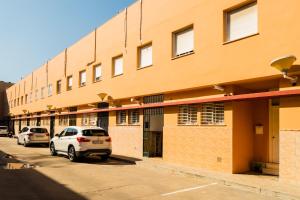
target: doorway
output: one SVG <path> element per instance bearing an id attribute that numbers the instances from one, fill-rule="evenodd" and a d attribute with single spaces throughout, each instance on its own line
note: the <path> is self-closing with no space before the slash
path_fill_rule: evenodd
<path id="1" fill-rule="evenodd" d="M 22 120 L 20 118 L 19 122 L 18 126 L 19 124 L 18 130 L 19 128 L 19 133 L 21 131 L 22 127 L 21 128 L 22 124 Z"/>
<path id="2" fill-rule="evenodd" d="M 164 115 L 163 108 L 146 108 L 148 109 L 144 109 L 144 115 L 143 136 L 143 156 L 148 157 L 162 157 L 163 147 L 163 129 L 164 121 L 163 117 Z"/>
<path id="3" fill-rule="evenodd" d="M 109 112 L 99 112 L 98 115 L 97 122 L 97 126 L 102 128 L 107 131 L 108 131 L 109 123 Z M 109 103 L 105 102 L 102 102 L 98 104 L 98 108 L 101 109 L 105 109 L 109 108 Z"/>
<path id="4" fill-rule="evenodd" d="M 53 138 L 54 137 L 55 127 L 55 116 L 51 116 L 50 119 L 50 137 Z"/>
<path id="5" fill-rule="evenodd" d="M 272 163 L 279 163 L 279 105 L 278 101 L 274 100 L 270 100 L 269 105 L 269 148 L 269 162 Z"/>

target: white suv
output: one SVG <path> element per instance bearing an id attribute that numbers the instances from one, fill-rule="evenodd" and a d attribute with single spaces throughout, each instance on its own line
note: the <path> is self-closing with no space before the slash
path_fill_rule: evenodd
<path id="1" fill-rule="evenodd" d="M 48 131 L 46 128 L 36 127 L 24 127 L 20 132 L 17 138 L 17 143 L 18 145 L 22 144 L 26 147 L 30 144 L 49 144 L 49 140 L 50 140 Z"/>
<path id="2" fill-rule="evenodd" d="M 72 126 L 64 129 L 60 134 L 56 134 L 54 138 L 51 139 L 50 144 L 50 151 L 52 156 L 59 154 L 67 155 L 70 161 L 75 162 L 82 157 L 86 157 L 90 155 L 100 155 L 102 160 L 107 160 L 110 155 L 112 151 L 111 144 L 111 139 L 108 134 L 104 129 L 97 127 L 78 127 Z"/>

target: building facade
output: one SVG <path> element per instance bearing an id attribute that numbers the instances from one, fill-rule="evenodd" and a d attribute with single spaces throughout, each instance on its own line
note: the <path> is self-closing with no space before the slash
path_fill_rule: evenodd
<path id="1" fill-rule="evenodd" d="M 14 117 L 16 133 L 27 125 L 37 125 L 47 127 L 53 135 L 60 132 L 67 125 L 100 126 L 108 130 L 112 137 L 114 154 L 136 157 L 160 157 L 169 162 L 210 170 L 232 173 L 244 173 L 256 167 L 263 168 L 264 173 L 279 174 L 280 179 L 300 183 L 300 128 L 299 118 L 300 112 L 300 85 L 282 77 L 281 72 L 270 66 L 272 60 L 281 56 L 291 54 L 300 57 L 300 27 L 293 22 L 300 17 L 298 10 L 300 2 L 296 0 L 282 1 L 265 1 L 231 0 L 221 1 L 191 0 L 167 0 L 159 1 L 143 0 L 135 3 L 37 69 L 7 90 L 10 110 Z M 289 72 L 289 76 L 297 76 L 299 72 L 296 61 Z"/>
<path id="2" fill-rule="evenodd" d="M 6 93 L 6 89 L 13 85 L 12 83 L 8 82 L 0 81 L 0 125 L 4 126 L 8 126 L 9 124 L 9 108 L 8 101 Z"/>

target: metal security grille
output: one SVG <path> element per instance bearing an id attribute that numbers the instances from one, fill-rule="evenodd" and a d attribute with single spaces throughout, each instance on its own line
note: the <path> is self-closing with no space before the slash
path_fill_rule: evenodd
<path id="1" fill-rule="evenodd" d="M 181 125 L 192 125 L 197 124 L 197 114 L 198 112 L 197 105 L 181 105 L 183 106 L 179 106 L 178 120 L 178 124 Z"/>
<path id="2" fill-rule="evenodd" d="M 124 124 L 126 124 L 126 111 L 122 110 L 123 111 L 117 111 L 117 122 L 115 122 L 119 125 Z"/>
<path id="3" fill-rule="evenodd" d="M 143 100 L 144 104 L 157 103 L 163 102 L 164 100 L 164 95 L 155 95 L 153 96 L 147 96 L 143 98 Z"/>
<path id="4" fill-rule="evenodd" d="M 133 110 L 129 110 L 128 117 L 129 117 L 128 122 L 129 120 L 129 124 L 138 124 L 139 122 L 139 109 L 135 109 Z"/>
<path id="5" fill-rule="evenodd" d="M 68 124 L 69 116 L 67 115 L 63 115 L 65 116 L 59 116 L 59 126 L 67 126 Z"/>
<path id="6" fill-rule="evenodd" d="M 224 104 L 222 103 L 205 103 L 207 104 L 202 104 L 201 115 L 201 124 L 206 125 L 220 125 L 224 124 Z"/>

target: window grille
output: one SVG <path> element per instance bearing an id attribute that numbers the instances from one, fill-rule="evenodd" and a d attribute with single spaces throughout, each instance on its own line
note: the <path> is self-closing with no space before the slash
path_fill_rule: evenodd
<path id="1" fill-rule="evenodd" d="M 197 105 L 181 105 L 183 106 L 179 106 L 178 120 L 178 124 L 181 125 L 193 125 L 197 124 L 197 114 L 198 112 Z"/>
<path id="2" fill-rule="evenodd" d="M 61 115 L 63 116 L 59 116 L 59 126 L 67 126 L 68 124 L 68 118 L 69 120 L 68 115 Z"/>
<path id="3" fill-rule="evenodd" d="M 119 125 L 126 124 L 126 111 L 122 110 L 123 111 L 117 111 L 117 117 L 116 115 L 117 119 L 117 122 L 115 122 Z"/>
<path id="4" fill-rule="evenodd" d="M 129 124 L 138 124 L 139 122 L 139 109 L 135 109 L 133 110 L 129 110 L 128 114 L 129 120 L 128 118 Z"/>
<path id="5" fill-rule="evenodd" d="M 202 104 L 201 117 L 201 124 L 206 125 L 220 125 L 224 124 L 224 104 L 222 103 L 204 103 L 206 104 Z"/>

